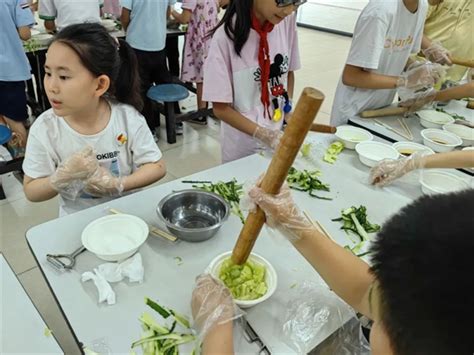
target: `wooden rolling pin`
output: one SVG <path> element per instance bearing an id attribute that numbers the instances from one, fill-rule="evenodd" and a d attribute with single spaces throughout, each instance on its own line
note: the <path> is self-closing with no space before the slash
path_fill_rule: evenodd
<path id="1" fill-rule="evenodd" d="M 386 107 L 381 109 L 371 110 L 364 111 L 360 113 L 360 117 L 365 118 L 373 118 L 391 116 L 403 115 L 407 112 L 407 108 L 403 107 Z"/>
<path id="2" fill-rule="evenodd" d="M 324 99 L 324 94 L 314 88 L 305 88 L 302 93 L 299 99 L 295 110 L 278 147 L 264 176 L 260 186 L 266 192 L 272 194 L 278 193 L 286 178 L 289 170 L 292 165 Z M 265 221 L 265 213 L 258 207 L 254 213 L 249 213 L 232 253 L 232 261 L 240 265 L 246 262 Z"/>
<path id="3" fill-rule="evenodd" d="M 452 63 L 458 65 L 467 67 L 472 68 L 474 68 L 474 60 L 470 60 L 453 57 L 451 57 L 451 59 Z"/>
<path id="4" fill-rule="evenodd" d="M 313 123 L 310 128 L 310 131 L 322 133 L 332 133 L 332 134 L 336 132 L 336 127 L 321 124 Z"/>

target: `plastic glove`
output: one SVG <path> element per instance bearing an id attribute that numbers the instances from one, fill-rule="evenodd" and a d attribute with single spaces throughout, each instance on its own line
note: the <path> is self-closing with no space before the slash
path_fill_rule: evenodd
<path id="1" fill-rule="evenodd" d="M 409 108 L 405 115 L 418 111 L 424 107 L 424 106 L 432 104 L 435 100 L 436 96 L 436 91 L 433 89 L 431 89 L 426 91 L 413 94 L 413 96 L 409 98 L 405 99 L 399 103 L 399 106 Z"/>
<path id="2" fill-rule="evenodd" d="M 267 219 L 267 223 L 271 227 L 283 227 L 286 232 L 285 235 L 290 242 L 297 242 L 301 237 L 301 232 L 308 230 L 314 229 L 313 225 L 302 213 L 298 207 L 294 202 L 289 188 L 285 183 L 277 195 L 266 194 L 260 187 L 255 187 L 249 191 L 249 198 L 261 208 L 265 212 Z"/>
<path id="3" fill-rule="evenodd" d="M 423 168 L 425 165 L 425 161 L 424 157 L 428 154 L 426 151 L 418 151 L 407 157 L 396 160 L 391 160 L 387 159 L 383 160 L 371 169 L 370 174 L 370 183 L 377 186 L 386 186 L 393 182 L 393 181 L 414 170 Z"/>
<path id="4" fill-rule="evenodd" d="M 230 292 L 221 282 L 215 279 L 210 274 L 202 274 L 197 277 L 195 287 L 193 291 L 191 305 L 194 322 L 194 327 L 197 331 L 200 339 L 203 340 L 208 332 L 216 325 L 220 325 L 241 317 L 245 314 L 235 305 Z"/>
<path id="5" fill-rule="evenodd" d="M 450 57 L 450 53 L 447 49 L 442 46 L 440 42 L 432 42 L 431 46 L 423 50 L 422 51 L 422 52 L 429 61 L 443 65 L 447 65 L 451 66 L 452 62 Z"/>
<path id="6" fill-rule="evenodd" d="M 100 166 L 93 175 L 86 180 L 84 188 L 84 192 L 92 196 L 99 197 L 105 197 L 118 196 L 122 193 L 124 189 L 123 182 L 123 178 L 113 176 L 110 171 Z"/>
<path id="7" fill-rule="evenodd" d="M 408 88 L 406 89 L 416 90 L 428 87 L 432 87 L 440 80 L 445 76 L 445 70 L 440 64 L 428 62 L 415 62 L 407 68 L 407 70 L 401 74 L 402 75 L 398 78 L 397 87 L 400 88 Z"/>
<path id="8" fill-rule="evenodd" d="M 48 178 L 53 189 L 57 191 L 66 198 L 74 200 L 84 185 L 83 181 L 93 175 L 99 167 L 99 165 L 92 147 L 89 146 L 71 156 L 61 163 L 53 174 Z"/>
<path id="9" fill-rule="evenodd" d="M 279 144 L 281 139 L 284 133 L 280 130 L 274 130 L 260 126 L 257 126 L 257 127 L 253 135 L 253 137 L 257 139 L 263 143 L 266 146 L 273 150 L 275 150 Z"/>

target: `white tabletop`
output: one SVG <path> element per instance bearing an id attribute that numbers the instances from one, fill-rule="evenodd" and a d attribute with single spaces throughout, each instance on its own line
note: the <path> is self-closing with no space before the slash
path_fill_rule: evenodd
<path id="1" fill-rule="evenodd" d="M 54 354 L 63 354 L 62 350 L 52 335 L 45 335 L 45 331 L 47 327 L 42 318 L 23 288 L 12 270 L 2 254 L 0 254 L 0 273 L 1 277 L 0 290 L 0 314 L 1 318 L 0 325 L 0 354 L 31 354 L 35 353 Z"/>
<path id="2" fill-rule="evenodd" d="M 79 279 L 82 272 L 91 270 L 102 262 L 89 252 L 79 255 L 75 271 L 59 274 L 48 265 L 45 258 L 46 253 L 57 253 L 72 252 L 80 245 L 81 232 L 88 223 L 106 214 L 110 207 L 139 216 L 149 223 L 159 225 L 155 210 L 157 203 L 171 191 L 190 187 L 179 179 L 113 201 L 106 205 L 98 206 L 33 227 L 27 233 L 27 240 L 77 338 L 88 346 L 98 339 L 106 343 L 113 353 L 128 352 L 131 343 L 141 335 L 140 325 L 137 319 L 143 311 L 149 311 L 142 300 L 147 296 L 156 299 L 162 304 L 185 314 L 190 314 L 190 301 L 195 277 L 202 272 L 216 255 L 232 249 L 242 226 L 238 218 L 232 215 L 213 239 L 200 243 L 181 242 L 173 244 L 151 236 L 140 249 L 145 269 L 145 282 L 139 285 L 130 285 L 123 282 L 111 285 L 117 294 L 117 304 L 112 306 L 97 305 L 97 292 L 91 283 L 81 284 Z M 322 172 L 321 180 L 330 184 L 331 192 L 325 194 L 333 197 L 332 202 L 309 197 L 307 193 L 295 192 L 294 197 L 298 204 L 323 224 L 335 240 L 342 245 L 349 244 L 349 238 L 339 229 L 340 225 L 330 220 L 339 216 L 342 209 L 355 205 L 367 205 L 370 222 L 381 224 L 397 211 L 422 193 L 414 176 L 402 179 L 389 188 L 381 189 L 367 185 L 368 169 L 360 163 L 354 151 L 344 150 L 334 165 L 323 163 L 320 156 L 315 157 L 313 164 L 301 158 L 294 164 L 298 168 L 319 168 Z M 287 241 L 264 228 L 253 250 L 271 262 L 278 274 L 278 286 L 274 295 L 268 300 L 248 310 L 247 319 L 273 354 L 294 352 L 283 342 L 279 333 L 282 315 L 290 299 L 289 292 L 291 286 L 309 280 L 320 281 L 319 275 Z M 253 155 L 182 179 L 224 181 L 235 178 L 240 182 L 256 178 L 266 170 L 270 159 L 257 155 Z M 333 135 L 312 134 L 308 139 L 319 144 L 321 152 L 334 139 Z M 313 341 L 315 347 L 342 324 L 333 324 L 319 332 Z M 247 353 L 242 344 L 236 344 L 236 353 Z M 175 256 L 181 257 L 184 263 L 178 267 Z M 341 321 L 346 321 L 350 314 L 344 314 Z"/>

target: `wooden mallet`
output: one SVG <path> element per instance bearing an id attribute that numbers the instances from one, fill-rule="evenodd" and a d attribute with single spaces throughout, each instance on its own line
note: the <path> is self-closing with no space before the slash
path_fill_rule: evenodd
<path id="1" fill-rule="evenodd" d="M 319 110 L 324 99 L 324 94 L 317 90 L 312 88 L 305 88 L 300 96 L 293 115 L 285 130 L 279 146 L 277 148 L 260 186 L 263 191 L 272 194 L 277 194 L 286 179 L 288 172 L 294 161 L 307 134 Z M 246 262 L 265 221 L 265 213 L 257 206 L 256 212 L 249 213 L 232 253 L 232 261 L 236 264 L 240 265 Z"/>

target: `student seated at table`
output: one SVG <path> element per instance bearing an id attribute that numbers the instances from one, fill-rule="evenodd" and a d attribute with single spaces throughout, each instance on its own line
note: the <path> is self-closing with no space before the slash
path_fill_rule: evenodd
<path id="1" fill-rule="evenodd" d="M 67 26 L 55 37 L 48 50 L 46 58 L 44 86 L 52 108 L 39 116 L 31 127 L 23 169 L 25 174 L 24 189 L 26 197 L 33 202 L 49 200 L 59 193 L 60 215 L 69 213 L 98 204 L 119 196 L 125 192 L 151 184 L 162 178 L 166 171 L 162 156 L 143 117 L 138 113 L 142 106 L 137 62 L 134 52 L 126 42 L 111 37 L 102 25 L 90 23 Z"/>
<path id="2" fill-rule="evenodd" d="M 403 208 L 386 223 L 372 242 L 371 251 L 371 266 L 322 234 L 307 220 L 293 201 L 289 188 L 285 186 L 278 195 L 268 195 L 258 188 L 251 190 L 250 197 L 265 211 L 267 218 L 282 229 L 294 246 L 318 272 L 332 290 L 357 311 L 374 321 L 370 335 L 371 352 L 375 355 L 427 355 L 472 354 L 474 347 L 474 338 L 472 334 L 472 320 L 474 316 L 474 298 L 471 293 L 472 285 L 472 256 L 474 252 L 473 228 L 474 190 L 468 190 L 458 193 L 423 197 Z M 204 340 L 203 354 L 233 354 L 232 322 L 224 320 L 232 319 L 232 298 L 223 285 L 209 276 L 200 276 L 193 293 L 192 308 L 196 326 Z"/>
<path id="3" fill-rule="evenodd" d="M 57 0 L 40 0 L 38 9 L 39 17 L 40 19 L 44 20 L 44 25 L 47 30 L 52 32 L 58 30 L 58 31 L 69 25 L 73 24 L 89 22 L 100 22 L 100 9 L 103 4 L 103 0 L 83 0 L 79 1 Z"/>
<path id="4" fill-rule="evenodd" d="M 347 61 L 337 88 L 331 114 L 331 125 L 336 126 L 344 124 L 351 118 L 363 111 L 369 109 L 375 109 L 390 105 L 393 101 L 398 88 L 418 89 L 432 87 L 441 76 L 442 67 L 438 64 L 428 63 L 410 67 L 404 72 L 408 60 L 411 54 L 419 52 L 423 33 L 423 25 L 427 10 L 426 1 L 414 0 L 373 0 L 362 10 L 355 27 L 353 39 Z"/>
<path id="5" fill-rule="evenodd" d="M 7 0 L 0 2 L 0 26 L 1 30 L 0 39 L 1 46 L 0 63 L 0 124 L 7 125 L 12 131 L 15 137 L 12 143 L 9 147 L 14 158 L 23 156 L 26 144 L 27 136 L 27 132 L 24 123 L 28 118 L 27 105 L 27 100 L 25 90 L 25 81 L 31 78 L 30 67 L 26 56 L 24 52 L 21 40 L 28 40 L 31 35 L 30 28 L 34 23 L 34 18 L 31 11 L 28 7 L 24 8 L 22 0 Z"/>
<path id="6" fill-rule="evenodd" d="M 387 159 L 380 162 L 370 170 L 370 180 L 373 185 L 382 186 L 388 185 L 397 179 L 412 171 L 421 169 L 438 168 L 450 168 L 454 169 L 467 168 L 474 168 L 474 150 L 468 150 L 464 151 L 454 151 L 445 153 L 427 154 L 424 152 L 417 152 L 407 157 L 395 160 L 391 160 Z"/>

